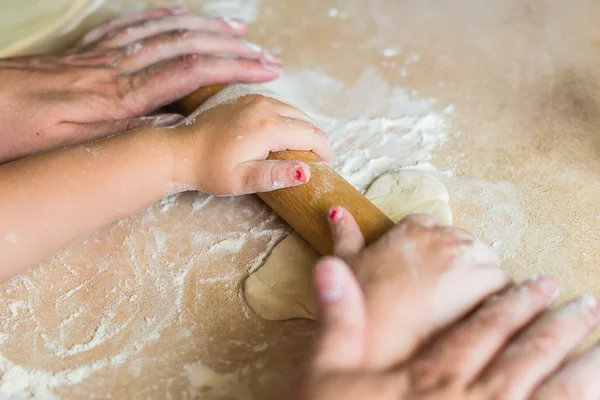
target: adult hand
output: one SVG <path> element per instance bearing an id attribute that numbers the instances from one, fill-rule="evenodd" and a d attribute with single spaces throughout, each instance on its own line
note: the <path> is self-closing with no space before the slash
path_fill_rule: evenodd
<path id="1" fill-rule="evenodd" d="M 600 381 L 596 378 L 600 363 L 600 349 L 591 350 L 576 358 L 570 358 L 574 350 L 600 323 L 600 307 L 593 296 L 584 296 L 555 311 L 547 310 L 558 294 L 558 286 L 551 278 L 541 277 L 508 288 L 509 279 L 491 271 L 499 270 L 487 251 L 468 233 L 454 228 L 440 226 L 436 220 L 427 216 L 410 216 L 375 244 L 364 249 L 364 241 L 351 215 L 345 209 L 337 208 L 330 215 L 337 257 L 323 258 L 316 267 L 315 276 L 319 308 L 320 332 L 314 355 L 304 376 L 294 391 L 294 398 L 319 400 L 340 399 L 514 399 L 597 399 L 600 395 Z M 414 294 L 428 287 L 437 287 L 436 301 L 426 301 L 429 291 L 422 296 Z M 492 296 L 482 295 L 493 286 L 502 291 Z M 464 279 L 449 290 L 454 274 Z M 421 321 L 420 332 L 413 331 L 415 321 Z M 478 285 L 486 286 L 485 290 L 475 289 Z M 348 265 L 354 267 L 358 280 Z M 406 326 L 400 325 L 403 314 Z"/>
<path id="2" fill-rule="evenodd" d="M 167 114 L 144 117 L 148 113 L 187 95 L 200 87 L 233 82 L 260 82 L 272 80 L 280 76 L 282 69 L 280 57 L 242 39 L 248 28 L 243 21 L 225 18 L 206 18 L 189 14 L 182 8 L 147 10 L 107 22 L 92 30 L 70 49 L 62 55 L 44 55 L 0 60 L 0 164 L 37 152 L 91 140 L 143 126 L 166 126 L 181 120 L 182 116 L 175 114 Z"/>

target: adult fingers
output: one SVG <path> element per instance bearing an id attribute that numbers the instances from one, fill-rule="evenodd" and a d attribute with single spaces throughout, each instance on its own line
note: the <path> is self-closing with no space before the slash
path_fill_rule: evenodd
<path id="1" fill-rule="evenodd" d="M 596 346 L 595 348 L 585 353 L 562 368 L 560 372 L 553 376 L 536 391 L 532 398 L 534 400 L 597 400 L 600 396 L 600 379 L 598 379 L 598 371 L 600 371 L 600 346 Z"/>
<path id="2" fill-rule="evenodd" d="M 361 251 L 365 244 L 365 239 L 358 225 L 350 212 L 342 207 L 334 207 L 329 210 L 328 217 L 329 222 L 332 233 L 334 245 L 333 251 L 334 255 L 345 260 L 349 260 Z"/>
<path id="3" fill-rule="evenodd" d="M 430 342 L 434 335 L 454 324 L 471 312 L 489 296 L 506 288 L 511 282 L 510 277 L 500 268 L 497 258 L 480 241 L 462 240 L 458 237 L 437 224 L 435 219 L 425 216 L 414 216 L 405 219 L 379 240 L 368 247 L 356 259 L 356 271 L 365 290 L 369 320 L 373 325 L 370 343 L 374 350 L 369 353 L 371 366 L 376 368 L 390 366 L 404 361 L 425 344 Z M 399 340 L 394 330 L 389 328 L 391 322 L 406 334 Z M 414 304 L 421 305 L 415 309 Z"/>
<path id="4" fill-rule="evenodd" d="M 275 161 L 267 160 L 265 161 L 251 161 L 241 164 L 238 168 L 235 173 L 242 178 L 236 191 L 236 195 L 242 194 L 268 192 L 279 189 L 301 185 L 310 180 L 310 168 L 305 164 L 299 161 Z"/>
<path id="5" fill-rule="evenodd" d="M 558 295 L 558 284 L 550 278 L 542 276 L 519 285 L 498 296 L 494 296 L 484 303 L 475 313 L 440 337 L 422 353 L 418 356 L 412 366 L 415 388 L 419 390 L 427 390 L 449 380 L 462 385 L 469 384 L 484 368 L 515 334 L 549 306 Z"/>
<path id="6" fill-rule="evenodd" d="M 242 83 L 253 83 L 269 81 L 278 78 L 282 72 L 282 66 L 273 64 L 265 64 L 260 61 L 243 59 L 232 59 L 208 56 L 184 56 L 133 74 L 124 75 L 119 78 L 119 94 L 124 102 L 124 112 L 135 115 L 144 114 L 177 100 L 193 92 L 201 87 L 235 82 Z"/>
<path id="7" fill-rule="evenodd" d="M 320 327 L 316 350 L 313 362 L 316 368 L 326 371 L 354 370 L 360 367 L 364 357 L 366 341 L 366 322 L 364 301 L 362 293 L 357 281 L 350 269 L 341 259 L 333 257 L 325 257 L 318 262 L 315 268 L 315 284 L 317 296 L 318 319 Z"/>
<path id="8" fill-rule="evenodd" d="M 100 138 L 106 137 L 134 129 L 144 127 L 151 127 L 170 126 L 176 124 L 185 118 L 181 115 L 177 114 L 162 114 L 152 116 L 117 120 L 93 122 L 94 123 L 82 123 L 64 122 L 58 127 L 61 136 L 67 138 L 63 145 L 69 145 Z"/>
<path id="9" fill-rule="evenodd" d="M 442 226 L 441 221 L 437 217 L 427 214 L 410 214 L 399 221 L 396 229 L 403 230 L 410 227 L 419 226 L 427 228 L 433 228 Z"/>
<path id="10" fill-rule="evenodd" d="M 264 49 L 257 45 L 237 38 L 226 36 L 194 31 L 170 31 L 127 46 L 124 50 L 126 55 L 119 63 L 119 68 L 124 72 L 134 72 L 166 60 L 181 56 L 195 54 L 216 54 L 261 60 L 267 63 L 273 63 L 277 64 L 281 62 L 280 57 L 273 53 Z"/>
<path id="11" fill-rule="evenodd" d="M 110 20 L 101 24 L 87 33 L 75 44 L 74 49 L 84 47 L 98 40 L 112 32 L 119 30 L 130 25 L 158 18 L 169 16 L 181 15 L 186 13 L 186 9 L 182 7 L 175 7 L 173 8 L 162 8 L 150 9 L 125 15 L 119 18 Z"/>
<path id="12" fill-rule="evenodd" d="M 550 312 L 543 316 L 521 334 L 498 356 L 482 378 L 481 385 L 496 389 L 502 393 L 498 398 L 515 399 L 521 399 L 528 398 L 536 387 L 563 363 L 564 359 L 600 324 L 600 307 L 594 296 L 586 295 L 574 301 L 557 311 Z M 501 387 L 499 382 L 499 378 L 503 379 Z"/>
<path id="13" fill-rule="evenodd" d="M 117 31 L 109 35 L 97 44 L 106 48 L 117 48 L 126 46 L 146 38 L 152 37 L 170 31 L 185 30 L 211 32 L 234 36 L 242 36 L 246 31 L 246 25 L 242 21 L 219 18 L 207 18 L 195 15 L 187 14 L 182 15 L 174 15 L 140 22 Z"/>

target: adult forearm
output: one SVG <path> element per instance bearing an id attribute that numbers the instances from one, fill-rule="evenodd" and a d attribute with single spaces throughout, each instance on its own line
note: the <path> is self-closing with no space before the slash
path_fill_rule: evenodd
<path id="1" fill-rule="evenodd" d="M 172 159 L 166 133 L 159 129 L 143 129 L 102 140 L 31 157 L 0 166 L 0 280 L 6 280 L 39 262 L 73 241 L 100 228 L 130 215 L 166 195 L 169 189 L 172 175 Z"/>

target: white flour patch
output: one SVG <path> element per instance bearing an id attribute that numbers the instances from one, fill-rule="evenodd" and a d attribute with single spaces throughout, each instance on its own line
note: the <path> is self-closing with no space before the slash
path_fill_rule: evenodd
<path id="1" fill-rule="evenodd" d="M 498 182 L 492 183 L 481 180 L 457 178 L 448 182 L 448 187 L 450 194 L 451 202 L 456 202 L 461 204 L 463 208 L 467 208 L 477 215 L 481 216 L 477 221 L 476 225 L 469 227 L 472 232 L 486 241 L 499 255 L 501 259 L 510 259 L 518 256 L 525 232 L 528 227 L 527 216 L 522 206 L 523 197 L 514 186 L 507 182 Z"/>
<path id="2" fill-rule="evenodd" d="M 352 87 L 345 89 L 343 84 L 331 77 L 312 71 L 293 72 L 266 87 L 278 94 L 278 98 L 287 100 L 305 110 L 330 139 L 334 156 L 332 164 L 335 170 L 357 188 L 364 191 L 369 184 L 378 176 L 391 170 L 430 162 L 435 149 L 445 142 L 450 126 L 449 112 L 445 111 L 439 112 L 432 109 L 435 101 L 431 99 L 414 99 L 400 87 L 391 87 L 376 68 L 368 68 Z M 315 104 L 324 106 L 328 104 L 336 103 L 335 117 L 326 115 L 315 109 Z M 311 81 L 313 90 L 309 91 L 303 88 L 306 81 Z"/>
<path id="3" fill-rule="evenodd" d="M 335 8 L 332 8 L 328 10 L 327 13 L 329 17 L 334 18 L 338 17 L 340 13 L 339 9 Z"/>
<path id="4" fill-rule="evenodd" d="M 382 50 L 381 49 L 381 54 L 385 57 L 392 58 L 390 57 L 394 57 L 400 54 L 402 52 L 397 48 L 392 48 L 394 47 L 390 48 L 386 48 Z"/>

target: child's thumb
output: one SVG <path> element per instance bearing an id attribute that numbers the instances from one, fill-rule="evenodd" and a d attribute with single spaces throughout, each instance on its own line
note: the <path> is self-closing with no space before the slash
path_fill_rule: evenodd
<path id="1" fill-rule="evenodd" d="M 310 168 L 304 163 L 292 160 L 286 161 L 267 160 L 263 161 L 251 161 L 241 164 L 243 181 L 240 191 L 244 193 L 254 193 L 267 192 L 279 189 L 301 185 L 309 181 L 310 177 Z"/>

